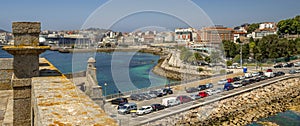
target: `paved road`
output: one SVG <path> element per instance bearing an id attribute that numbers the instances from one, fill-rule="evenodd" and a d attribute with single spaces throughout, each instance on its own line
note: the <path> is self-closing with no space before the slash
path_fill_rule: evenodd
<path id="1" fill-rule="evenodd" d="M 150 121 L 156 120 L 160 118 L 164 117 L 177 113 L 185 111 L 191 108 L 192 107 L 202 106 L 208 103 L 217 101 L 223 99 L 221 98 L 226 98 L 231 97 L 240 93 L 245 92 L 252 89 L 261 87 L 270 83 L 283 79 L 293 76 L 288 74 L 287 75 L 269 79 L 249 85 L 242 87 L 229 91 L 227 91 L 214 95 L 195 101 L 168 108 L 165 109 L 160 111 L 154 112 L 151 113 L 146 115 L 135 117 L 134 118 L 129 115 L 123 115 L 117 114 L 117 111 L 116 106 L 110 104 L 106 104 L 105 107 L 107 111 L 110 115 L 118 120 L 119 120 L 120 125 L 127 126 L 145 124 Z M 139 107 L 140 107 L 144 105 L 149 105 L 155 103 L 161 103 L 161 99 L 166 98 L 166 97 L 161 97 L 163 98 L 158 98 L 140 102 L 136 102 L 138 106 Z M 189 93 L 184 93 L 186 92 L 181 91 L 167 97 L 173 96 L 184 95 L 189 95 Z M 215 87 L 223 87 L 223 85 L 215 85 Z"/>

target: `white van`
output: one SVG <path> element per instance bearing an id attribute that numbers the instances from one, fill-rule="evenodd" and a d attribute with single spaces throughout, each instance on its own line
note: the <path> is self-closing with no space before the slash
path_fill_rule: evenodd
<path id="1" fill-rule="evenodd" d="M 180 104 L 180 101 L 175 97 L 168 97 L 170 98 L 166 98 L 162 99 L 162 105 L 166 106 L 167 107 L 174 106 Z"/>
<path id="2" fill-rule="evenodd" d="M 270 78 L 274 77 L 275 76 L 273 72 L 265 72 L 264 75 Z"/>
<path id="3" fill-rule="evenodd" d="M 249 78 L 253 77 L 251 73 L 245 73 L 245 77 L 248 78 Z"/>

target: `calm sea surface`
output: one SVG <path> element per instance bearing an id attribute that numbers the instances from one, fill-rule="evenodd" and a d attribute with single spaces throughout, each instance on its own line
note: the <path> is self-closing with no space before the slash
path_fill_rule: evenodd
<path id="1" fill-rule="evenodd" d="M 86 70 L 87 66 L 87 61 L 89 57 L 93 57 L 96 59 L 97 77 L 100 86 L 104 87 L 104 83 L 107 82 L 106 91 L 107 91 L 106 95 L 117 93 L 119 91 L 124 92 L 141 88 L 145 88 L 150 87 L 164 85 L 170 81 L 172 81 L 165 78 L 152 73 L 152 69 L 157 63 L 159 56 L 151 54 L 135 52 L 124 52 L 102 53 L 101 52 L 95 53 L 78 53 L 74 54 L 70 53 L 60 53 L 57 51 L 47 51 L 39 56 L 44 57 L 48 60 L 55 66 L 63 73 L 70 73 L 75 72 L 82 71 Z M 13 56 L 0 49 L 0 58 L 10 58 Z"/>

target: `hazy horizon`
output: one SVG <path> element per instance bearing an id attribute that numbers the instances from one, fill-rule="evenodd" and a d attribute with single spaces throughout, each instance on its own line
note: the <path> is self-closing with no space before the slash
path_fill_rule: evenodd
<path id="1" fill-rule="evenodd" d="M 169 8 L 176 7 L 173 12 L 182 13 L 191 18 L 199 16 L 197 12 L 185 11 L 187 8 L 181 8 L 180 2 L 191 2 L 188 0 L 182 0 L 166 3 L 162 2 L 162 5 L 153 5 L 149 4 L 145 5 L 141 2 L 133 1 L 135 0 L 125 2 L 129 5 L 125 5 L 122 0 L 91 0 L 87 1 L 75 0 L 70 0 L 58 1 L 60 0 L 44 1 L 35 0 L 27 1 L 18 1 L 15 0 L 11 1 L 6 1 L 1 3 L 0 8 L 0 17 L 3 17 L 0 21 L 0 29 L 11 31 L 11 23 L 14 21 L 38 21 L 42 22 L 42 30 L 76 30 L 81 29 L 84 24 L 88 19 L 100 6 L 104 6 L 111 1 L 123 3 L 108 11 L 108 15 L 114 15 L 118 10 L 122 10 L 130 9 L 130 6 L 139 6 L 149 8 L 159 6 Z M 238 26 L 245 23 L 272 22 L 277 22 L 280 20 L 290 18 L 300 14 L 300 10 L 299 8 L 300 2 L 296 0 L 289 0 L 285 1 L 275 0 L 269 0 L 261 1 L 257 0 L 249 1 L 245 1 L 233 0 L 229 2 L 225 1 L 212 0 L 208 1 L 192 0 L 195 4 L 197 6 L 203 10 L 211 20 L 213 24 L 226 26 L 227 27 L 231 27 Z M 120 24 L 114 26 L 112 30 L 116 31 L 129 32 L 141 27 L 146 27 L 151 25 L 165 27 L 170 30 L 179 27 L 189 27 L 186 23 L 179 20 L 169 15 L 166 16 L 162 14 L 152 13 L 138 13 L 120 20 L 123 20 L 117 22 Z M 130 22 L 135 25 L 127 25 L 125 21 Z M 104 18 L 102 23 L 107 23 Z M 137 22 L 132 23 L 133 20 Z M 152 1 L 158 2 L 154 0 Z"/>

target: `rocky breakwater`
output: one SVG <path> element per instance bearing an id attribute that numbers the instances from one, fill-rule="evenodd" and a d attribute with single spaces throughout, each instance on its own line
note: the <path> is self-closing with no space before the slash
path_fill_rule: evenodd
<path id="1" fill-rule="evenodd" d="M 212 75 L 210 71 L 209 73 L 209 68 L 203 68 L 203 71 L 198 72 L 200 71 L 196 70 L 200 67 L 193 66 L 186 64 L 182 63 L 182 62 L 178 57 L 179 54 L 171 53 L 167 54 L 169 55 L 161 55 L 161 57 L 159 61 L 158 60 L 158 65 L 155 66 L 153 70 L 154 73 L 174 80 L 183 80 L 188 79 L 186 80 L 197 79 L 206 78 L 211 76 Z"/>
<path id="2" fill-rule="evenodd" d="M 260 118 L 268 117 L 277 113 L 285 111 L 291 107 L 300 104 L 300 90 L 299 86 L 300 86 L 299 78 L 292 79 L 286 80 L 258 89 L 227 99 L 211 104 L 211 108 L 203 107 L 199 108 L 190 111 L 179 120 L 173 125 L 198 125 L 196 126 L 205 125 L 245 125 L 257 120 Z"/>

